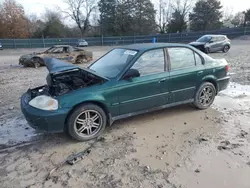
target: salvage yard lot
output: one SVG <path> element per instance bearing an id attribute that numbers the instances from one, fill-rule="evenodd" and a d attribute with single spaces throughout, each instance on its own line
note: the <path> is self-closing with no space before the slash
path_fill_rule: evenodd
<path id="1" fill-rule="evenodd" d="M 103 141 L 96 144 L 87 157 L 73 166 L 65 165 L 53 174 L 49 180 L 45 180 L 47 174 L 54 166 L 67 158 L 70 154 L 84 150 L 91 142 L 83 143 L 78 143 L 63 134 L 46 134 L 35 131 L 28 126 L 21 113 L 19 105 L 20 96 L 30 87 L 36 87 L 46 83 L 47 70 L 44 66 L 38 69 L 30 68 L 23 68 L 18 65 L 18 56 L 32 52 L 38 52 L 44 49 L 29 49 L 7 50 L 0 51 L 0 165 L 0 177 L 1 187 L 79 187 L 96 188 L 123 187 L 127 188 L 144 187 L 168 187 L 172 188 L 179 187 L 195 188 L 200 187 L 206 188 L 217 187 L 221 188 L 250 187 L 249 175 L 250 171 L 250 151 L 249 147 L 250 135 L 250 125 L 249 121 L 250 111 L 250 41 L 237 40 L 232 42 L 232 48 L 227 54 L 221 53 L 208 54 L 215 58 L 225 58 L 229 64 L 231 73 L 235 73 L 232 77 L 232 84 L 216 98 L 213 108 L 203 111 L 197 110 L 188 105 L 176 107 L 119 121 L 107 130 L 103 136 Z M 93 51 L 94 59 L 98 58 L 113 47 L 87 47 Z"/>

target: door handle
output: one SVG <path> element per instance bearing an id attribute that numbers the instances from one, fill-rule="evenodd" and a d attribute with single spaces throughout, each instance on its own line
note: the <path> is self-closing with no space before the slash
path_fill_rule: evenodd
<path id="1" fill-rule="evenodd" d="M 162 79 L 157 83 L 161 83 L 167 81 L 167 78 L 164 78 Z"/>
<path id="2" fill-rule="evenodd" d="M 198 76 L 203 74 L 203 71 L 199 71 L 197 74 Z"/>

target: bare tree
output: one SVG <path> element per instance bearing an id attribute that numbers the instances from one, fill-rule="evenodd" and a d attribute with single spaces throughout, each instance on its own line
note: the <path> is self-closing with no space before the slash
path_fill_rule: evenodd
<path id="1" fill-rule="evenodd" d="M 234 18 L 234 16 L 232 12 L 233 12 L 233 8 L 227 7 L 225 7 L 223 11 L 223 16 L 222 20 L 224 28 L 225 27 L 232 27 L 234 26 L 232 22 L 232 21 Z"/>
<path id="2" fill-rule="evenodd" d="M 232 19 L 231 22 L 234 26 L 234 27 L 238 27 L 243 26 L 244 22 L 245 18 L 244 20 L 245 17 L 243 12 L 239 12 L 235 14 Z"/>
<path id="3" fill-rule="evenodd" d="M 62 11 L 65 13 L 73 20 L 74 20 L 77 26 L 81 32 L 81 34 L 83 37 L 88 30 L 90 26 L 90 18 L 91 14 L 96 7 L 97 6 L 96 1 L 97 0 L 66 0 L 64 1 L 68 6 L 68 7 L 67 11 Z"/>
<path id="4" fill-rule="evenodd" d="M 184 20 L 187 20 L 187 17 L 192 8 L 194 3 L 197 0 L 159 0 L 158 3 L 159 8 L 158 9 L 158 27 L 161 33 L 165 33 L 167 30 L 168 25 L 170 24 L 173 17 L 173 13 L 178 12 Z"/>
<path id="5" fill-rule="evenodd" d="M 171 19 L 172 10 L 170 4 L 171 6 L 171 0 L 159 0 L 158 5 L 159 7 L 157 13 L 158 11 L 158 25 L 157 23 L 160 33 L 165 33 L 167 29 L 167 26 L 169 22 Z"/>
<path id="6" fill-rule="evenodd" d="M 187 17 L 189 13 L 193 7 L 194 3 L 195 0 L 175 0 L 174 3 L 171 3 L 171 7 L 173 10 L 174 11 L 178 12 L 182 15 L 184 19 L 187 19 Z"/>

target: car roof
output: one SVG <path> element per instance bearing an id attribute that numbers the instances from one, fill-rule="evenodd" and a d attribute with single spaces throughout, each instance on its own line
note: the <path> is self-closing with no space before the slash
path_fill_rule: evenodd
<path id="1" fill-rule="evenodd" d="M 212 34 L 208 34 L 203 36 L 217 37 L 226 37 L 226 35 L 218 35 Z"/>
<path id="2" fill-rule="evenodd" d="M 160 48 L 171 47 L 188 47 L 189 45 L 177 43 L 139 43 L 141 44 L 136 44 L 126 45 L 121 48 L 125 48 L 130 49 L 141 51 L 144 51 L 154 49 Z"/>
<path id="3" fill-rule="evenodd" d="M 51 47 L 72 47 L 69 45 L 54 45 Z"/>

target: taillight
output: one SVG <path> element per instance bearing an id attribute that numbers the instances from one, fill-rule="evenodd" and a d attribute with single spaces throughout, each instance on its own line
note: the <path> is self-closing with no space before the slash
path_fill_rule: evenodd
<path id="1" fill-rule="evenodd" d="M 225 68 L 226 70 L 227 73 L 229 70 L 229 66 L 227 64 Z"/>

